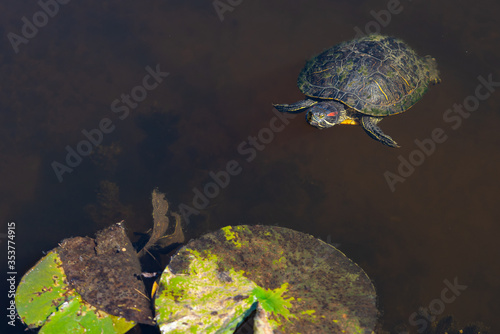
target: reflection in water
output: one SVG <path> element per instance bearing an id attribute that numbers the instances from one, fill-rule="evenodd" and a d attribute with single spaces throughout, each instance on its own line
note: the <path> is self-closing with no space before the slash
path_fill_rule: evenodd
<path id="1" fill-rule="evenodd" d="M 107 181 L 101 181 L 98 188 L 96 198 L 98 203 L 88 204 L 85 208 L 85 210 L 93 221 L 99 226 L 104 228 L 108 226 L 110 221 L 116 222 L 132 220 L 133 212 L 131 208 L 122 204 L 119 198 L 119 187 L 114 183 Z"/>
<path id="2" fill-rule="evenodd" d="M 384 119 L 384 129 L 404 146 L 392 151 L 367 138 L 360 127 L 337 127 L 320 131 L 306 124 L 302 116 L 294 119 L 260 151 L 254 145 L 257 154 L 251 162 L 237 147 L 268 127 L 274 115 L 271 104 L 304 98 L 296 86 L 296 78 L 306 59 L 356 34 L 354 27 L 363 27 L 375 18 L 369 13 L 387 8 L 387 1 L 320 1 L 313 4 L 305 1 L 243 2 L 221 20 L 210 1 L 121 3 L 114 1 L 65 4 L 16 54 L 6 37 L 0 55 L 1 88 L 0 93 L 0 150 L 1 154 L 0 221 L 16 220 L 17 272 L 24 272 L 39 258 L 42 251 L 54 248 L 61 239 L 77 235 L 91 235 L 109 219 L 120 219 L 125 211 L 129 230 L 142 232 L 150 223 L 150 191 L 158 186 L 176 209 L 180 204 L 193 205 L 193 189 L 202 189 L 211 179 L 210 173 L 226 169 L 228 161 L 237 160 L 241 169 L 208 205 L 190 217 L 186 239 L 232 224 L 261 224 L 285 226 L 342 244 L 340 249 L 366 271 L 376 285 L 384 330 L 406 327 L 412 332 L 418 330 L 409 317 L 438 299 L 446 279 L 468 286 L 454 301 L 446 304 L 441 316 L 452 314 L 463 324 L 480 320 L 500 332 L 499 267 L 490 255 L 498 253 L 498 199 L 500 158 L 500 138 L 495 125 L 500 123 L 500 98 L 497 87 L 455 128 L 443 118 L 455 105 L 466 104 L 465 98 L 475 94 L 479 76 L 496 83 L 500 81 L 497 65 L 500 54 L 499 39 L 498 4 L 490 0 L 443 2 L 410 1 L 401 3 L 404 9 L 380 27 L 382 33 L 402 38 L 420 54 L 431 54 L 437 58 L 443 81 L 405 114 Z M 82 139 L 82 129 L 92 129 L 104 118 L 117 119 L 110 106 L 115 99 L 143 82 L 146 66 L 157 64 L 170 75 L 124 118 L 81 165 L 59 182 L 50 164 L 65 155 L 65 146 L 75 147 Z M 436 128 L 443 128 L 447 137 L 415 170 L 391 191 L 383 174 L 397 171 L 401 156 L 407 159 Z M 21 34 L 24 15 L 30 20 L 40 5 L 17 2 L 0 5 L 4 37 L 10 32 Z M 100 192 L 118 203 L 112 211 L 89 210 Z"/>

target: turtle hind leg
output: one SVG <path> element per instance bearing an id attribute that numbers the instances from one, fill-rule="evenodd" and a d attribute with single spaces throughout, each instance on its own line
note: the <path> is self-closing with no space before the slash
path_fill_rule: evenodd
<path id="1" fill-rule="evenodd" d="M 319 102 L 309 99 L 305 99 L 307 100 L 302 100 L 292 104 L 273 104 L 273 105 L 277 110 L 281 112 L 294 113 L 298 113 L 303 112 L 305 108 L 306 109 L 318 103 Z"/>
<path id="2" fill-rule="evenodd" d="M 367 116 L 363 116 L 360 120 L 361 125 L 366 132 L 369 136 L 385 145 L 391 147 L 396 148 L 400 147 L 391 137 L 383 133 L 383 132 L 377 125 L 378 122 L 380 122 L 381 118 Z"/>

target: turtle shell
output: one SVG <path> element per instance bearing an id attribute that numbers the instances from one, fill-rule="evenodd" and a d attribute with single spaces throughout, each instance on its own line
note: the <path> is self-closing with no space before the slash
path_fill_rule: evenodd
<path id="1" fill-rule="evenodd" d="M 404 112 L 417 102 L 426 92 L 431 81 L 438 81 L 435 59 L 428 57 L 420 57 L 404 42 L 395 38 L 378 35 L 371 35 L 361 38 L 341 43 L 327 50 L 308 61 L 298 77 L 298 87 L 306 95 L 313 98 L 326 99 L 333 99 L 343 103 L 361 113 L 374 116 L 384 116 Z"/>

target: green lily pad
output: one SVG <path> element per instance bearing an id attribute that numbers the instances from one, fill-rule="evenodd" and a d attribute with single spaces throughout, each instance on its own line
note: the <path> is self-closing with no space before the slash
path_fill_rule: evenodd
<path id="1" fill-rule="evenodd" d="M 64 303 L 59 307 L 58 312 L 54 313 L 48 318 L 46 323 L 42 328 L 39 333 L 116 333 L 125 333 L 136 324 L 128 321 L 125 318 L 113 316 L 99 310 L 82 300 L 81 296 L 78 295 L 69 301 Z"/>
<path id="2" fill-rule="evenodd" d="M 131 322 L 121 317 L 112 316 L 95 308 L 86 302 L 82 298 L 68 283 L 62 262 L 56 249 L 51 251 L 24 275 L 17 288 L 15 300 L 17 311 L 23 322 L 30 328 L 42 327 L 40 333 L 118 333 L 125 333 L 134 326 L 136 322 Z"/>
<path id="3" fill-rule="evenodd" d="M 191 241 L 176 253 L 160 278 L 160 286 L 155 298 L 156 320 L 162 333 L 232 333 L 253 310 L 257 309 L 254 321 L 255 333 L 354 333 L 365 334 L 372 333 L 378 315 L 375 290 L 370 280 L 361 268 L 332 246 L 306 234 L 284 228 L 269 226 L 229 226 Z"/>
<path id="4" fill-rule="evenodd" d="M 18 285 L 15 298 L 17 311 L 23 322 L 30 328 L 36 328 L 42 326 L 50 315 L 57 312 L 59 306 L 75 298 L 76 292 L 69 287 L 67 283 L 66 276 L 62 267 L 62 263 L 56 251 L 51 251 L 44 257 L 31 269 L 26 273 Z"/>

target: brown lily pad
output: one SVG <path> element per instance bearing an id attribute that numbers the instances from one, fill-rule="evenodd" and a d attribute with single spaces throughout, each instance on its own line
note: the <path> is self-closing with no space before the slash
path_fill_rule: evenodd
<path id="1" fill-rule="evenodd" d="M 371 281 L 363 270 L 334 247 L 309 235 L 285 228 L 270 226 L 228 226 L 192 241 L 178 251 L 162 275 L 155 303 L 157 313 L 156 319 L 162 333 L 202 332 L 207 333 L 232 333 L 254 309 L 258 310 L 253 323 L 255 333 L 352 333 L 371 334 L 377 321 L 376 294 Z"/>
<path id="2" fill-rule="evenodd" d="M 141 266 L 135 250 L 126 234 L 122 223 L 117 223 L 97 233 L 95 239 L 87 237 L 77 237 L 64 240 L 56 250 L 59 254 L 70 286 L 78 292 L 84 300 L 98 309 L 112 315 L 123 317 L 130 321 L 152 325 L 154 324 L 150 301 L 147 297 L 144 284 L 140 278 L 141 272 Z"/>

